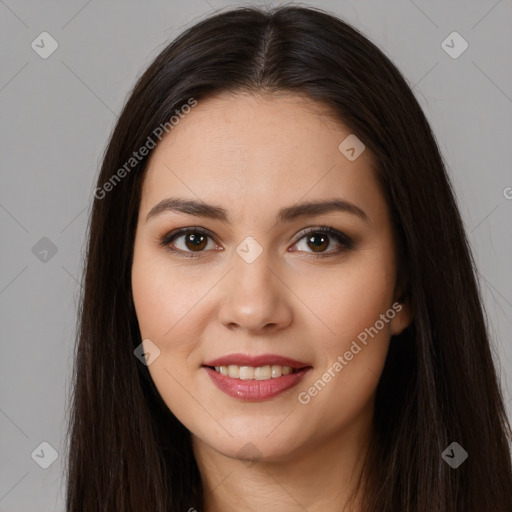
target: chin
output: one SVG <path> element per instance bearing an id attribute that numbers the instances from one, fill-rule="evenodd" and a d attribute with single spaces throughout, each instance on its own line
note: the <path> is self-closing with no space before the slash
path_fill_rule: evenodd
<path id="1" fill-rule="evenodd" d="M 284 461 L 291 457 L 299 448 L 296 437 L 293 433 L 283 430 L 279 435 L 275 432 L 269 436 L 267 433 L 272 431 L 267 429 L 266 434 L 246 428 L 243 433 L 237 433 L 232 437 L 225 433 L 222 439 L 218 438 L 203 438 L 202 442 L 207 444 L 214 450 L 227 457 L 245 462 L 250 465 L 260 462 L 271 462 Z"/>

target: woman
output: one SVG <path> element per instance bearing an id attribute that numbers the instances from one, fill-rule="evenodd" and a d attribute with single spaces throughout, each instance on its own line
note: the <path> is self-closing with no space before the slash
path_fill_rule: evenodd
<path id="1" fill-rule="evenodd" d="M 129 510 L 176 511 L 287 510 L 406 511 L 423 512 L 512 510 L 512 474 L 509 443 L 510 429 L 494 365 L 472 258 L 449 179 L 427 121 L 404 78 L 380 50 L 349 25 L 318 9 L 288 6 L 267 11 L 247 7 L 218 14 L 191 27 L 160 53 L 135 86 L 111 136 L 95 191 L 81 304 L 69 438 L 67 511 Z"/>

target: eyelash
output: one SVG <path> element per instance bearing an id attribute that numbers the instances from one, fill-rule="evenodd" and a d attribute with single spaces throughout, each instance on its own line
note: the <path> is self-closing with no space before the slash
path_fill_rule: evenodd
<path id="1" fill-rule="evenodd" d="M 325 258 L 334 256 L 346 250 L 352 250 L 355 241 L 343 233 L 327 225 L 321 225 L 321 226 L 301 232 L 294 245 L 308 235 L 320 233 L 326 234 L 335 239 L 344 249 L 326 253 L 308 253 L 314 258 Z M 169 244 L 182 235 L 191 233 L 204 235 L 214 239 L 205 229 L 197 227 L 188 227 L 186 228 L 180 228 L 165 235 L 160 242 L 161 246 L 167 247 L 168 250 L 180 257 L 191 258 L 195 258 L 200 257 L 202 250 L 196 253 L 173 249 Z"/>

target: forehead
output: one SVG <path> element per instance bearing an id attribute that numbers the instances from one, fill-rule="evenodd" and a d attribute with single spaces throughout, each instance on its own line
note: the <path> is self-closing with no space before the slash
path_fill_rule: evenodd
<path id="1" fill-rule="evenodd" d="M 225 93 L 202 100 L 186 115 L 182 115 L 179 121 L 157 146 L 151 155 L 144 179 L 141 208 L 146 212 L 159 201 L 172 195 L 218 203 L 222 201 L 227 209 L 239 209 L 233 215 L 240 220 L 254 211 L 271 210 L 306 199 L 341 197 L 374 210 L 385 208 L 373 171 L 375 161 L 369 150 L 365 149 L 357 159 L 350 161 L 337 148 L 351 133 L 350 129 L 334 117 L 326 106 L 301 96 L 285 94 L 258 96 Z"/>

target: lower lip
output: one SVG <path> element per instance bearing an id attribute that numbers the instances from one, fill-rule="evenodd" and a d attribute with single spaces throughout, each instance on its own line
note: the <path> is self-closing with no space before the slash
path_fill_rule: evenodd
<path id="1" fill-rule="evenodd" d="M 311 367 L 307 367 L 290 374 L 275 378 L 264 380 L 254 380 L 256 379 L 245 380 L 226 376 L 208 367 L 203 366 L 215 385 L 222 391 L 229 396 L 246 401 L 260 401 L 272 398 L 296 386 L 304 377 Z"/>

